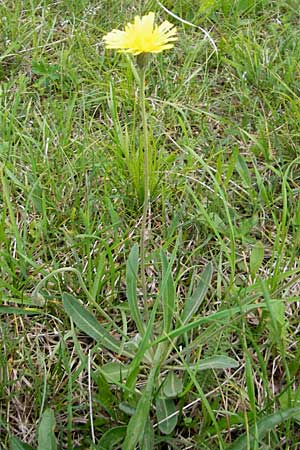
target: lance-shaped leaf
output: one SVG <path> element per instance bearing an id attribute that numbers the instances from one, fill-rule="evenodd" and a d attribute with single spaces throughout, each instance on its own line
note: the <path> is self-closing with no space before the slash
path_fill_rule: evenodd
<path id="1" fill-rule="evenodd" d="M 135 449 L 138 442 L 144 434 L 148 419 L 151 405 L 151 399 L 152 395 L 153 385 L 147 386 L 140 399 L 139 400 L 136 410 L 134 414 L 131 418 L 128 425 L 127 430 L 126 437 L 121 450 L 131 450 Z"/>
<path id="2" fill-rule="evenodd" d="M 264 259 L 264 247 L 262 242 L 258 241 L 254 246 L 251 252 L 250 259 L 250 271 L 252 279 L 254 279 Z"/>
<path id="3" fill-rule="evenodd" d="M 145 425 L 144 432 L 143 436 L 142 437 L 139 441 L 140 448 L 144 450 L 153 450 L 154 448 L 154 431 L 153 426 L 149 418 L 148 418 Z"/>
<path id="4" fill-rule="evenodd" d="M 161 253 L 162 269 L 162 274 L 161 293 L 163 312 L 164 326 L 164 330 L 167 334 L 171 329 L 175 306 L 175 298 L 176 294 L 175 290 L 175 286 L 172 274 L 172 267 L 167 258 L 165 254 L 162 249 Z"/>
<path id="5" fill-rule="evenodd" d="M 216 355 L 214 356 L 205 358 L 200 360 L 197 364 L 192 367 L 198 371 L 200 371 L 210 369 L 224 369 L 235 368 L 239 367 L 239 363 L 234 359 L 225 355 Z"/>
<path id="6" fill-rule="evenodd" d="M 104 327 L 100 325 L 96 318 L 86 309 L 82 305 L 75 297 L 68 293 L 63 293 L 63 303 L 65 311 L 78 327 L 81 330 L 91 337 L 95 339 L 99 344 L 108 349 L 119 354 L 122 354 L 129 357 L 132 357 L 132 355 L 126 351 L 122 349 L 120 343 L 116 339 L 112 337 Z"/>
<path id="7" fill-rule="evenodd" d="M 54 431 L 56 423 L 55 422 L 55 418 L 53 410 L 49 409 L 46 409 L 43 414 L 41 420 L 38 431 L 38 450 L 57 450 L 56 441 Z"/>
<path id="8" fill-rule="evenodd" d="M 200 282 L 192 296 L 186 300 L 185 307 L 182 316 L 182 320 L 183 324 L 188 323 L 192 316 L 197 312 L 203 301 L 210 285 L 213 272 L 213 267 L 210 262 L 205 268 L 202 273 Z"/>
<path id="9" fill-rule="evenodd" d="M 134 321 L 141 336 L 143 336 L 145 328 L 138 305 L 137 292 L 137 287 L 138 265 L 138 259 L 139 253 L 137 243 L 132 248 L 129 255 L 126 267 L 126 292 L 130 310 L 131 315 Z"/>

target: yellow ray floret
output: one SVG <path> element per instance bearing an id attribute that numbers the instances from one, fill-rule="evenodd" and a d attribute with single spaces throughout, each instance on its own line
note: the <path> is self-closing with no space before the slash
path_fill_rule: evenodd
<path id="1" fill-rule="evenodd" d="M 125 31 L 121 31 L 116 29 L 113 30 L 103 37 L 107 49 L 116 49 L 122 52 L 132 53 L 132 54 L 137 55 L 143 53 L 159 53 L 166 49 L 170 49 L 175 45 L 171 43 L 177 40 L 176 33 L 177 35 L 176 27 L 167 21 L 165 21 L 160 25 L 154 25 L 155 14 L 152 12 L 142 17 L 136 16 L 133 23 L 128 23 L 125 27 Z"/>

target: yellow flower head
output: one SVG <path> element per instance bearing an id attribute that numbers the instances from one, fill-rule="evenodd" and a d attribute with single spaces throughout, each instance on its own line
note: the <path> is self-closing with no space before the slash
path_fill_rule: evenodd
<path id="1" fill-rule="evenodd" d="M 142 53 L 159 53 L 166 49 L 170 49 L 175 45 L 170 42 L 177 40 L 176 34 L 177 32 L 175 27 L 167 21 L 164 21 L 160 26 L 154 25 L 155 14 L 152 12 L 142 17 L 136 16 L 133 23 L 128 23 L 125 27 L 125 31 L 121 31 L 116 29 L 113 30 L 103 37 L 107 49 L 116 49 L 120 51 L 138 55 Z"/>

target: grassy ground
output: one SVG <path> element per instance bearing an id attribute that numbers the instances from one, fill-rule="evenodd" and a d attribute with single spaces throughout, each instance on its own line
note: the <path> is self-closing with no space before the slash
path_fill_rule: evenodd
<path id="1" fill-rule="evenodd" d="M 0 447 L 54 449 L 50 439 L 54 412 L 57 448 L 62 449 L 163 449 L 300 449 L 299 249 L 300 243 L 300 14 L 298 0 L 242 0 L 164 1 L 164 6 L 186 23 L 168 15 L 156 1 L 4 0 L 0 6 L 1 37 L 0 98 L 0 173 L 1 179 L 0 266 Z M 179 36 L 175 49 L 153 58 L 147 74 L 146 95 L 152 155 L 151 188 L 152 192 L 146 262 L 149 315 L 143 305 L 138 260 L 143 199 L 143 161 L 137 87 L 129 57 L 104 50 L 102 35 L 138 15 L 152 10 L 177 25 Z M 209 31 L 213 42 L 208 41 L 199 27 Z"/>

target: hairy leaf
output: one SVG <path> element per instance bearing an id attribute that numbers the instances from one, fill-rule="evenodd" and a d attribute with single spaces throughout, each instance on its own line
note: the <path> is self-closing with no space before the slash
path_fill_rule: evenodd
<path id="1" fill-rule="evenodd" d="M 186 300 L 185 307 L 182 316 L 182 320 L 183 324 L 187 323 L 198 310 L 202 303 L 204 299 L 210 285 L 213 272 L 213 267 L 210 262 L 205 268 L 202 273 L 200 282 L 192 296 Z"/>
<path id="2" fill-rule="evenodd" d="M 81 330 L 91 337 L 95 339 L 101 345 L 106 348 L 119 354 L 122 354 L 130 357 L 132 355 L 122 349 L 119 342 L 111 336 L 108 332 L 104 327 L 100 325 L 96 318 L 85 308 L 81 304 L 75 297 L 68 293 L 63 293 L 63 303 L 65 311 L 78 327 Z"/>
<path id="3" fill-rule="evenodd" d="M 38 450 L 57 450 L 56 441 L 54 432 L 55 426 L 55 418 L 53 410 L 48 408 L 44 412 L 42 416 L 38 431 Z"/>
<path id="4" fill-rule="evenodd" d="M 176 412 L 176 408 L 175 404 L 173 400 L 160 397 L 156 401 L 156 411 L 158 423 L 158 426 L 161 432 L 165 434 L 169 434 L 173 431 L 177 424 L 178 419 L 178 415 Z"/>

